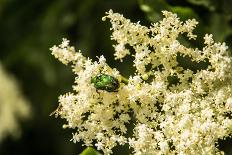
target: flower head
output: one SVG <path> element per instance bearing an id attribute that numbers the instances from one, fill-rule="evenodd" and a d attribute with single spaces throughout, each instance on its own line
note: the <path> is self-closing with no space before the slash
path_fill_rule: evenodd
<path id="1" fill-rule="evenodd" d="M 19 136 L 20 132 L 20 126 L 18 122 L 18 119 L 25 119 L 29 117 L 30 112 L 30 108 L 29 104 L 27 100 L 22 94 L 21 90 L 19 88 L 17 81 L 10 75 L 5 70 L 1 64 L 0 65 L 0 123 L 0 141 L 4 138 L 9 135 L 14 136 Z"/>
<path id="2" fill-rule="evenodd" d="M 134 59 L 135 74 L 130 76 L 126 84 L 123 79 L 118 70 L 109 67 L 106 62 L 105 58 L 101 56 L 98 62 L 94 62 L 90 59 L 85 57 L 79 52 L 75 52 L 74 48 L 69 46 L 68 41 L 64 39 L 62 44 L 51 49 L 53 55 L 65 64 L 72 63 L 73 71 L 76 75 L 75 83 L 73 87 L 73 92 L 68 93 L 59 97 L 59 107 L 56 114 L 68 121 L 65 126 L 76 130 L 72 139 L 74 142 L 82 140 L 87 146 L 91 145 L 96 141 L 95 146 L 106 154 L 111 154 L 114 146 L 128 143 L 130 147 L 134 149 L 133 153 L 137 155 L 170 154 L 180 154 L 184 155 L 199 154 L 223 154 L 215 146 L 218 140 L 231 135 L 232 131 L 231 107 L 232 89 L 232 75 L 231 71 L 232 67 L 231 58 L 228 54 L 227 47 L 224 43 L 215 43 L 211 35 L 205 34 L 205 46 L 201 49 L 186 47 L 178 40 L 178 36 L 185 35 L 190 39 L 197 39 L 193 32 L 197 24 L 196 19 L 188 20 L 182 23 L 177 15 L 167 11 L 163 11 L 164 19 L 157 23 L 153 23 L 150 27 L 142 26 L 139 22 L 133 23 L 121 15 L 110 10 L 102 20 L 109 19 L 112 25 L 112 34 L 111 39 L 116 41 L 115 47 L 115 59 L 123 60 L 126 55 L 132 55 Z M 108 91 L 99 89 L 90 81 L 95 77 L 99 77 L 99 75 L 107 75 L 118 81 L 119 86 L 117 91 Z M 179 59 L 186 59 L 196 64 L 206 63 L 205 67 L 194 70 L 183 65 Z M 132 136 L 128 135 L 128 125 L 134 125 Z"/>

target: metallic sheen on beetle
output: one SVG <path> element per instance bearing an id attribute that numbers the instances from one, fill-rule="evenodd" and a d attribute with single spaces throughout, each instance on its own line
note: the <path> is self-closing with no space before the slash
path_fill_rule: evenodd
<path id="1" fill-rule="evenodd" d="M 93 83 L 95 88 L 99 90 L 104 90 L 110 92 L 117 92 L 117 91 L 119 87 L 119 81 L 115 78 L 112 76 L 105 74 L 100 74 L 91 78 L 91 83 Z"/>

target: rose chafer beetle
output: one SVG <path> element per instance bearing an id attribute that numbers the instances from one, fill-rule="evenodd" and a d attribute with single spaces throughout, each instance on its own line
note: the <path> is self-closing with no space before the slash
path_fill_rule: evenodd
<path id="1" fill-rule="evenodd" d="M 100 74 L 91 78 L 91 83 L 93 83 L 95 88 L 99 90 L 104 90 L 110 92 L 117 92 L 119 87 L 119 81 L 115 78 L 112 76 L 105 74 Z"/>

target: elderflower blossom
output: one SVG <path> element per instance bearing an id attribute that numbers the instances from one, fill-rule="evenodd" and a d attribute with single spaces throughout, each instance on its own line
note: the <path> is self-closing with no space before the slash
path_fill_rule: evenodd
<path id="1" fill-rule="evenodd" d="M 18 118 L 23 119 L 28 118 L 30 111 L 29 103 L 28 102 L 22 94 L 15 79 L 5 71 L 2 65 L 0 63 L 0 141 L 8 135 L 17 136 L 19 135 L 20 131 L 19 127 Z"/>
<path id="2" fill-rule="evenodd" d="M 179 42 L 178 36 L 185 35 L 190 39 L 197 39 L 193 32 L 198 22 L 194 19 L 188 20 L 186 22 L 180 21 L 176 14 L 167 11 L 163 11 L 164 18 L 160 22 L 154 23 L 149 27 L 143 26 L 138 22 L 134 23 L 125 18 L 121 15 L 110 10 L 102 20 L 109 19 L 112 25 L 112 34 L 111 39 L 115 41 L 115 59 L 123 60 L 126 55 L 132 55 L 134 59 L 135 74 L 130 76 L 127 83 L 122 81 L 122 77 L 117 69 L 113 69 L 108 66 L 104 57 L 100 57 L 98 62 L 84 57 L 79 50 L 77 53 L 73 47 L 69 46 L 69 43 L 65 38 L 62 44 L 51 48 L 53 55 L 65 64 L 71 64 L 73 71 L 76 76 L 72 92 L 59 96 L 59 108 L 55 111 L 55 115 L 67 120 L 67 123 L 63 127 L 75 129 L 72 140 L 75 142 L 83 141 L 87 146 L 95 145 L 98 150 L 102 150 L 106 154 L 111 154 L 114 146 L 128 144 L 133 150 L 133 154 L 137 155 L 172 154 L 186 155 L 201 154 L 224 154 L 216 147 L 218 139 L 222 139 L 231 135 L 232 131 L 232 121 L 231 117 L 232 107 L 232 63 L 225 44 L 214 42 L 212 34 L 206 34 L 204 38 L 204 46 L 202 49 L 187 47 Z M 110 92 L 103 90 L 98 90 L 91 81 L 91 78 L 100 74 L 106 74 L 114 77 L 119 80 L 120 86 L 118 90 L 114 92 Z M 181 58 L 190 58 L 193 63 L 207 63 L 207 67 L 196 70 L 182 66 L 178 59 Z M 177 78 L 177 83 L 171 83 L 169 78 Z M 128 135 L 131 129 L 127 126 L 133 126 L 133 135 Z M 146 66 L 150 66 L 149 70 Z"/>

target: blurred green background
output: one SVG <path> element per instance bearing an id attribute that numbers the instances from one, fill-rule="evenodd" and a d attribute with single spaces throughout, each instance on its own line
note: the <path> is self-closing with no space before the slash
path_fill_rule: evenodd
<path id="1" fill-rule="evenodd" d="M 72 85 L 74 78 L 70 68 L 62 64 L 51 55 L 49 48 L 56 44 L 60 44 L 63 37 L 68 38 L 76 49 L 81 49 L 84 55 L 95 59 L 96 55 L 103 55 L 107 58 L 107 62 L 113 67 L 117 67 L 123 75 L 128 76 L 133 73 L 134 69 L 130 67 L 133 59 L 129 57 L 123 64 L 113 60 L 113 51 L 112 42 L 110 39 L 110 23 L 100 20 L 110 8 L 135 22 L 139 21 L 144 25 L 149 26 L 151 22 L 155 22 L 162 18 L 160 10 L 169 10 L 177 13 L 182 20 L 190 18 L 195 18 L 199 21 L 199 25 L 194 32 L 198 35 L 197 41 L 189 41 L 185 38 L 181 38 L 184 43 L 194 47 L 202 48 L 203 44 L 202 39 L 205 33 L 213 33 L 215 41 L 226 42 L 232 52 L 232 0 L 226 0 L 136 0 L 50 0 L 0 0 L 0 61 L 8 71 L 16 77 L 21 87 L 24 94 L 31 102 L 32 112 L 30 119 L 26 121 L 21 121 L 22 134 L 20 138 L 16 139 L 9 137 L 5 138 L 0 144 L 0 155 L 12 155 L 16 154 L 33 155 L 38 154 L 49 155 L 71 155 L 78 154 L 85 149 L 81 143 L 75 144 L 70 141 L 72 137 L 72 131 L 67 129 L 62 129 L 63 120 L 48 116 L 58 105 L 58 96 L 72 90 Z M 219 142 L 219 148 L 225 151 L 227 155 L 232 155 L 232 140 L 228 138 Z M 121 148 L 116 148 L 114 154 L 129 154 L 127 149 Z"/>

